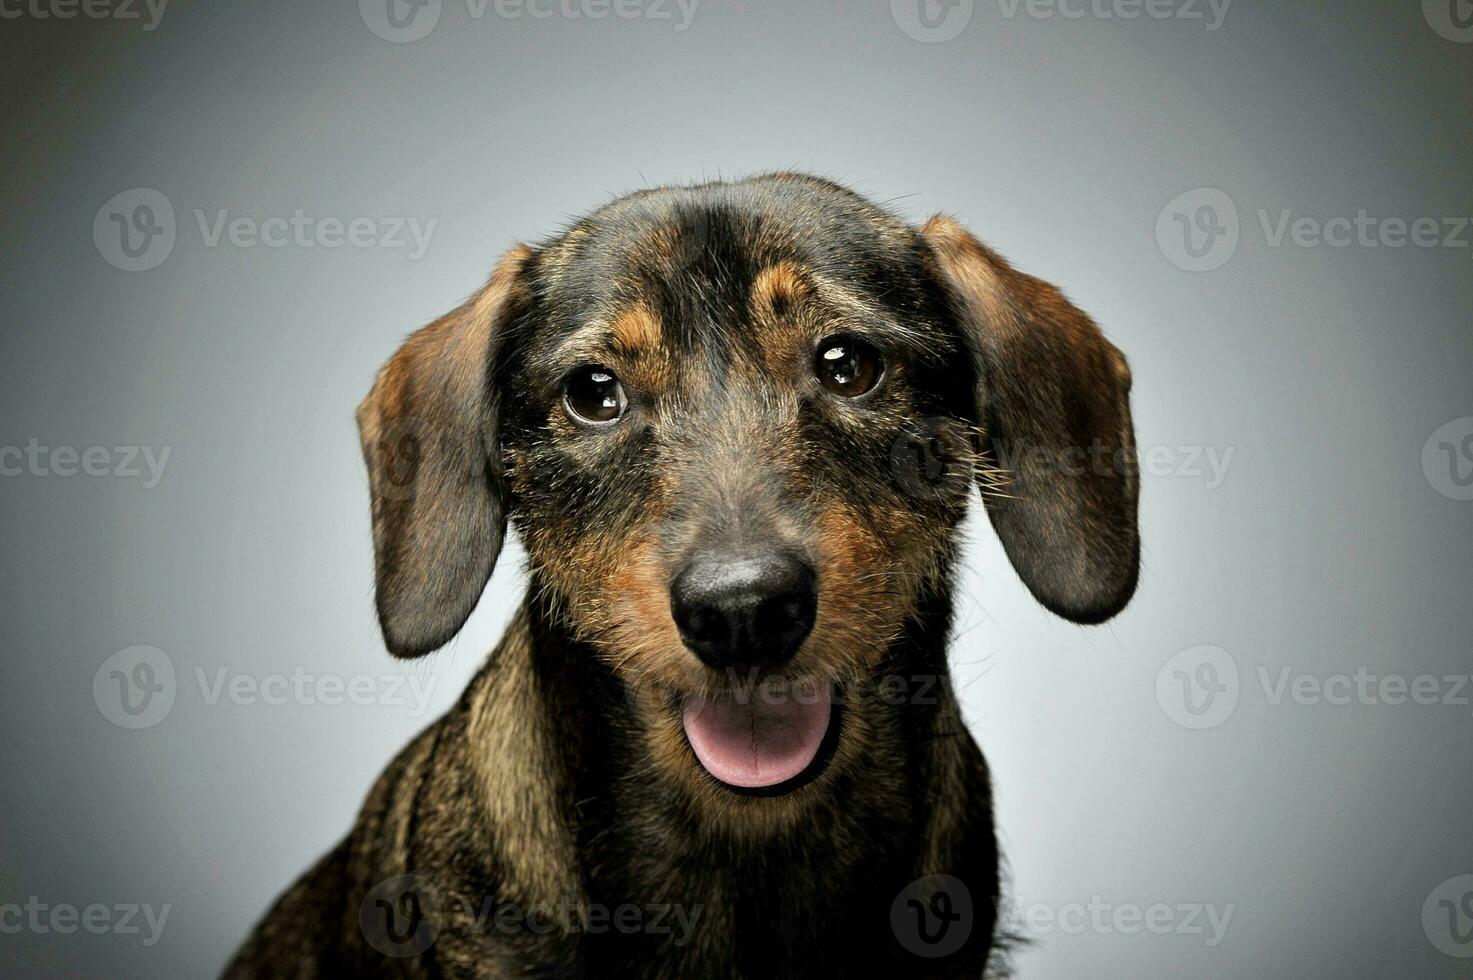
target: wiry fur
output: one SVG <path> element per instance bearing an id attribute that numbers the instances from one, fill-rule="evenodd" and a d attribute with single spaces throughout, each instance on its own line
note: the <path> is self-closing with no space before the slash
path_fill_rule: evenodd
<path id="1" fill-rule="evenodd" d="M 957 531 L 975 481 L 1022 577 L 1047 606 L 1078 621 L 1097 621 L 1122 607 L 1135 585 L 1135 482 L 1131 471 L 1055 472 L 1048 461 L 1095 441 L 1122 455 L 1131 449 L 1125 361 L 1054 289 L 1014 271 L 946 218 L 916 230 L 844 188 L 806 175 L 778 174 L 742 182 L 641 192 L 616 201 L 535 248 L 514 249 L 479 295 L 407 341 L 358 412 L 372 482 L 380 621 L 391 652 L 414 657 L 445 643 L 469 614 L 493 566 L 508 515 L 526 544 L 532 587 L 509 631 L 455 708 L 407 747 L 378 781 L 350 835 L 278 901 L 226 971 L 230 976 L 380 974 L 412 976 L 661 977 L 981 976 L 993 948 L 999 878 L 986 763 L 963 725 L 945 665 Z M 670 615 L 669 582 L 693 552 L 756 543 L 800 552 L 817 570 L 819 599 L 813 632 L 789 663 L 756 676 L 717 673 L 686 651 Z M 836 727 L 811 778 L 775 796 L 734 793 L 697 764 L 679 722 L 682 698 L 731 689 L 795 692 L 818 682 L 836 692 Z M 945 958 L 916 956 L 895 927 L 891 910 L 908 884 L 933 873 L 960 879 L 976 908 L 967 941 Z M 873 392 L 849 401 L 829 396 L 812 377 L 813 352 L 826 337 L 859 336 L 883 353 L 886 374 Z M 608 366 L 631 392 L 628 416 L 598 431 L 578 425 L 559 406 L 568 372 L 588 363 Z M 698 916 L 684 942 L 653 928 L 594 930 L 595 910 L 668 905 Z M 568 909 L 553 930 L 498 925 L 505 910 Z M 409 944 L 388 950 L 370 920 L 412 911 Z M 1009 439 L 1012 473 L 994 463 Z"/>

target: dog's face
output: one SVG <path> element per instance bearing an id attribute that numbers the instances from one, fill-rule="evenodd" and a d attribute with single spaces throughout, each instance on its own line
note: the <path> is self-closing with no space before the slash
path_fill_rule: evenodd
<path id="1" fill-rule="evenodd" d="M 871 678 L 922 602 L 948 589 L 954 534 L 978 480 L 1012 561 L 1044 605 L 1080 622 L 1104 619 L 1127 601 L 1136 579 L 1135 477 L 1121 462 L 1131 443 L 1124 359 L 1052 288 L 1013 271 L 953 223 L 939 218 L 917 231 L 844 189 L 808 177 L 783 175 L 744 182 L 634 194 L 605 207 L 537 249 L 514 249 L 477 297 L 411 338 L 359 412 L 374 490 L 380 616 L 391 651 L 411 656 L 442 645 L 466 619 L 490 573 L 509 513 L 559 622 L 603 656 L 626 687 L 658 769 L 704 800 L 730 801 L 819 794 L 831 773 L 861 763 L 874 705 L 844 695 Z"/>

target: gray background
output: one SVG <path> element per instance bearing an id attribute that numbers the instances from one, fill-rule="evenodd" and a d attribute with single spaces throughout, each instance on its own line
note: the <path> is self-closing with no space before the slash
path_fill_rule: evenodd
<path id="1" fill-rule="evenodd" d="M 407 44 L 377 37 L 353 3 L 197 5 L 174 0 L 154 30 L 126 19 L 0 19 L 4 109 L 0 446 L 170 448 L 163 479 L 27 473 L 0 478 L 3 651 L 0 902 L 170 904 L 160 942 L 129 934 L 0 933 L 0 972 L 146 976 L 212 974 L 277 892 L 347 829 L 368 785 L 396 750 L 457 696 L 519 598 L 519 551 L 512 545 L 464 634 L 443 654 L 405 666 L 385 654 L 371 615 L 367 498 L 351 411 L 400 338 L 470 293 L 512 241 L 539 237 L 612 194 L 652 184 L 794 166 L 836 176 L 915 219 L 951 210 L 1023 268 L 1062 285 L 1132 359 L 1138 440 L 1161 451 L 1143 486 L 1144 577 L 1135 603 L 1109 626 L 1084 630 L 1052 618 L 1026 596 L 984 522 L 974 520 L 953 662 L 970 724 L 995 769 L 998 821 L 1023 930 L 1038 940 L 1015 961 L 1023 977 L 1466 975 L 1473 962 L 1438 951 L 1423 903 L 1444 880 L 1473 871 L 1473 706 L 1451 704 L 1275 703 L 1258 676 L 1468 674 L 1473 503 L 1442 494 L 1422 468 L 1424 443 L 1443 424 L 1473 415 L 1473 230 L 1459 247 L 1273 246 L 1257 215 L 1444 217 L 1473 215 L 1473 47 L 1434 32 L 1438 3 L 1232 4 L 1216 31 L 1200 18 L 1041 17 L 988 0 L 958 7 L 935 41 L 885 4 L 700 2 L 692 19 L 512 17 L 445 0 L 432 32 Z M 437 220 L 428 249 L 207 245 L 194 217 L 292 215 Z M 110 722 L 92 688 L 103 660 L 136 644 L 162 649 L 176 670 L 173 710 L 151 727 L 129 731 Z M 1158 218 L 1176 195 L 1206 186 L 1228 194 L 1240 216 L 1237 251 L 1214 271 L 1185 271 L 1157 241 Z M 156 269 L 123 272 L 93 240 L 94 217 L 116 193 L 155 188 L 176 210 L 176 245 Z M 410 677 L 432 686 L 428 704 L 396 703 L 383 680 L 373 705 L 208 697 L 221 668 L 227 676 Z M 1202 731 L 1182 726 L 1172 657 L 1205 644 L 1241 682 L 1233 710 Z M 1093 901 L 1115 907 L 1173 906 L 1169 935 L 1089 922 L 1067 931 L 1046 920 Z M 1194 932 L 1176 905 L 1233 906 L 1222 941 Z M 1233 452 L 1225 478 L 1193 473 L 1195 451 Z"/>

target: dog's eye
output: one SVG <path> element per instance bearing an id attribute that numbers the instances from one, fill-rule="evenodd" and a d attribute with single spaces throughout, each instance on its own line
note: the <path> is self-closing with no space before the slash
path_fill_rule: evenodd
<path id="1" fill-rule="evenodd" d="M 577 422 L 593 425 L 606 424 L 616 421 L 625 414 L 628 404 L 626 394 L 620 382 L 613 372 L 601 366 L 587 366 L 574 371 L 565 384 L 564 405 L 569 415 Z"/>
<path id="2" fill-rule="evenodd" d="M 867 343 L 851 336 L 837 336 L 824 341 L 819 347 L 815 358 L 814 371 L 824 387 L 842 397 L 853 398 L 865 394 L 876 386 L 883 372 L 883 361 L 878 351 Z"/>

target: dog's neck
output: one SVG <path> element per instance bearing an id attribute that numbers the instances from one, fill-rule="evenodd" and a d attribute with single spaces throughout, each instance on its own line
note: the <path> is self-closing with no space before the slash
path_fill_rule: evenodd
<path id="1" fill-rule="evenodd" d="M 535 583 L 506 636 L 470 691 L 473 744 L 483 769 L 480 781 L 493 822 L 495 858 L 505 899 L 531 908 L 581 904 L 596 909 L 671 907 L 702 918 L 703 943 L 681 955 L 723 955 L 716 937 L 789 930 L 792 945 L 810 941 L 817 930 L 841 925 L 861 892 L 893 892 L 926 866 L 943 866 L 927 830 L 932 814 L 917 805 L 938 795 L 938 784 L 952 777 L 949 745 L 962 730 L 944 658 L 951 613 L 947 589 L 928 599 L 878 667 L 875 685 L 898 678 L 906 697 L 864 711 L 865 746 L 858 763 L 832 773 L 821 796 L 803 799 L 797 818 L 771 825 L 712 820 L 725 789 L 712 784 L 705 798 L 694 798 L 651 762 L 637 705 L 597 651 L 575 638 L 546 604 L 534 601 Z M 759 806 L 795 806 L 792 800 L 759 800 Z M 657 933 L 647 938 L 652 950 L 670 937 Z"/>

